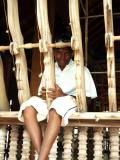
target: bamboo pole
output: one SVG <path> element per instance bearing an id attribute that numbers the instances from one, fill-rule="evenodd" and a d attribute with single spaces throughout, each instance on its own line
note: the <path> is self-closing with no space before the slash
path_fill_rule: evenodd
<path id="1" fill-rule="evenodd" d="M 22 103 L 30 97 L 30 93 L 28 80 L 27 67 L 26 59 L 24 50 L 22 49 L 18 50 L 16 47 L 17 53 L 15 53 L 16 60 L 15 64 L 16 62 L 16 77 L 18 89 L 18 97 L 20 104 Z M 16 42 L 18 44 L 23 44 L 23 38 L 21 32 L 19 20 L 18 9 L 18 1 L 16 0 L 10 0 L 12 1 L 7 0 L 8 17 L 8 21 L 9 27 L 13 42 Z"/>
<path id="2" fill-rule="evenodd" d="M 83 52 L 82 43 L 82 38 L 80 25 L 79 12 L 79 7 L 78 0 L 69 0 L 69 10 L 70 22 L 72 33 L 72 37 L 71 41 L 72 43 L 72 47 L 74 51 L 74 59 L 76 66 L 76 98 L 77 104 L 79 111 L 86 111 L 87 109 L 86 101 L 85 90 L 85 85 L 84 66 Z"/>
<path id="3" fill-rule="evenodd" d="M 49 26 L 48 17 L 47 0 L 37 0 L 37 12 L 38 24 L 41 37 L 41 41 L 43 49 L 42 52 L 44 52 L 44 64 L 47 75 L 46 84 L 46 90 L 47 92 L 49 88 L 54 88 L 55 81 L 54 64 L 54 59 L 53 55 L 52 50 L 51 48 L 48 48 L 46 44 L 50 44 L 52 40 L 52 38 Z M 48 97 L 47 93 L 46 91 L 46 96 L 48 107 L 49 107 L 52 100 Z M 41 51 L 41 47 L 40 45 L 40 49 Z"/>
<path id="4" fill-rule="evenodd" d="M 3 66 L 2 59 L 0 55 L 0 89 L 2 92 L 0 95 L 0 111 L 9 111 L 9 105 L 7 97 L 5 85 L 4 80 Z"/>
<path id="5" fill-rule="evenodd" d="M 0 92 L 1 90 L 0 99 L 0 112 L 3 111 L 9 111 L 9 105 L 6 91 L 4 77 L 4 71 L 3 64 L 1 56 L 0 57 Z M 6 130 L 7 126 L 5 125 L 0 125 L 0 159 L 4 159 L 6 155 L 4 154 L 5 148 L 5 143 L 7 143 L 6 140 L 7 132 L 7 128 Z"/>
<path id="6" fill-rule="evenodd" d="M 69 42 L 64 42 L 66 43 L 62 42 L 59 42 L 55 43 L 47 44 L 45 45 L 49 48 L 63 48 L 69 46 L 71 46 L 71 43 Z M 24 44 L 18 44 L 16 49 L 19 49 L 17 50 L 22 49 L 27 49 L 38 48 L 39 47 L 39 43 L 28 43 Z M 10 45 L 8 46 L 0 46 L 0 51 L 3 51 L 10 50 Z"/>
<path id="7" fill-rule="evenodd" d="M 24 49 L 20 49 L 18 50 L 16 46 L 17 46 L 16 43 L 19 44 L 23 44 L 24 42 L 20 27 L 18 11 L 18 1 L 16 0 L 7 0 L 7 9 L 8 23 L 9 27 L 13 42 L 14 42 L 13 48 L 11 52 L 14 54 L 15 54 L 16 72 L 16 76 L 18 91 L 18 97 L 20 105 L 30 97 L 30 92 L 28 79 L 27 66 L 26 58 L 25 54 Z M 15 132 L 13 129 L 13 134 L 11 134 L 10 144 L 10 148 L 9 153 L 10 151 L 9 158 L 11 159 L 15 159 L 16 155 L 16 151 L 18 138 L 18 134 L 17 132 L 18 126 L 14 126 L 14 127 L 12 125 L 12 129 L 15 127 L 16 128 Z M 30 139 L 29 135 L 26 135 L 26 137 L 24 140 L 24 142 L 26 142 L 27 149 L 27 153 L 30 152 L 30 146 L 28 149 L 28 142 L 30 145 L 30 141 L 27 141 Z M 29 154 L 26 154 L 23 149 L 22 152 L 22 157 L 26 156 L 24 157 L 27 159 L 29 159 Z M 12 140 L 15 144 L 12 148 Z"/>
<path id="8" fill-rule="evenodd" d="M 117 111 L 117 107 L 116 92 L 116 84 L 115 67 L 115 61 L 114 46 L 114 42 L 112 38 L 114 33 L 113 29 L 113 25 L 112 8 L 112 1 L 110 0 L 103 0 L 104 10 L 104 15 L 105 31 L 105 40 L 107 52 L 107 67 L 108 83 L 108 91 L 109 107 L 109 111 Z"/>

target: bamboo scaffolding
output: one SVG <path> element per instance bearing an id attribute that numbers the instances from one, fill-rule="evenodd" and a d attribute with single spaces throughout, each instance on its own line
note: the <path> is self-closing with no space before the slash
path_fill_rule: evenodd
<path id="1" fill-rule="evenodd" d="M 49 43 L 51 43 L 52 39 L 52 38 L 49 25 L 48 17 L 47 0 L 40 0 L 42 1 L 37 0 L 37 16 L 39 29 L 41 37 L 41 43 L 45 44 L 41 47 L 40 45 L 40 51 L 44 52 L 44 66 L 47 73 L 46 86 L 46 98 L 48 106 L 49 107 L 52 100 L 48 97 L 47 92 L 49 88 L 54 88 L 55 83 L 55 79 L 54 62 L 54 58 L 52 50 L 52 48 L 48 48 L 46 44 Z"/>
<path id="2" fill-rule="evenodd" d="M 114 46 L 114 42 L 112 36 L 113 38 L 114 33 L 113 29 L 113 25 L 112 8 L 112 1 L 110 0 L 103 0 L 104 11 L 104 15 L 105 31 L 105 40 L 107 52 L 107 67 L 108 83 L 108 91 L 109 107 L 109 111 L 117 111 L 117 107 L 116 92 L 116 84 L 115 67 L 115 61 Z"/>
<path id="3" fill-rule="evenodd" d="M 15 54 L 16 73 L 16 77 L 18 92 L 18 98 L 20 105 L 30 97 L 30 92 L 28 78 L 27 67 L 27 63 L 25 54 L 24 49 L 19 49 L 19 50 L 16 48 L 17 44 L 23 44 L 24 42 L 20 27 L 19 18 L 18 5 L 18 1 L 16 0 L 10 0 L 12 1 L 7 0 L 7 10 L 8 22 L 11 35 L 14 42 L 11 47 L 10 50 L 11 50 L 11 54 Z M 18 134 L 18 126 L 12 126 L 10 142 L 9 157 L 11 159 L 15 159 L 17 154 L 17 150 Z M 26 137 L 23 136 L 23 140 L 26 145 L 24 146 L 27 148 L 27 152 L 25 152 L 25 148 L 21 151 L 22 153 L 22 160 L 24 156 L 26 158 L 24 159 L 29 159 L 30 145 L 30 139 L 29 135 L 26 135 Z M 27 132 L 24 129 L 23 133 Z"/>
<path id="4" fill-rule="evenodd" d="M 71 46 L 71 44 L 72 43 L 68 42 L 63 43 L 65 42 L 58 42 L 56 43 L 46 44 L 47 48 L 65 48 L 63 47 Z M 16 49 L 19 49 L 17 50 L 22 49 L 26 49 L 39 48 L 39 43 L 27 43 L 25 44 L 18 44 Z M 0 46 L 0 51 L 3 51 L 10 50 L 10 45 L 8 46 Z"/>
<path id="5" fill-rule="evenodd" d="M 20 105 L 22 103 L 30 97 L 30 93 L 29 86 L 27 70 L 27 65 L 26 60 L 25 53 L 23 49 L 17 50 L 16 48 L 16 52 L 17 52 L 16 54 L 13 48 L 13 53 L 15 53 L 15 55 L 16 61 L 15 59 L 16 67 L 16 76 L 18 91 L 18 97 Z M 12 1 L 7 0 L 7 7 L 8 13 L 7 11 L 8 17 L 8 22 L 10 31 L 13 41 L 17 43 L 18 44 L 23 44 L 23 38 L 20 27 L 18 11 L 18 1 L 16 0 L 10 0 Z"/>
<path id="6" fill-rule="evenodd" d="M 58 48 L 71 47 L 71 42 L 58 42 L 56 43 L 46 44 L 48 48 Z M 22 49 L 28 49 L 39 48 L 39 43 L 27 43 L 25 44 L 18 44 L 16 49 L 19 49 L 17 50 Z M 10 50 L 10 45 L 6 46 L 0 46 L 0 51 L 4 51 L 3 52 L 7 50 Z M 112 37 L 114 41 L 119 41 L 120 40 L 120 36 L 114 36 Z"/>
<path id="7" fill-rule="evenodd" d="M 85 111 L 87 110 L 86 99 L 85 90 L 85 86 L 84 67 L 83 51 L 82 44 L 82 38 L 80 25 L 79 12 L 79 7 L 78 0 L 69 0 L 69 12 L 70 22 L 72 33 L 71 44 L 72 42 L 72 48 L 74 51 L 74 59 L 76 66 L 76 99 L 79 112 L 80 111 Z"/>
<path id="8" fill-rule="evenodd" d="M 2 92 L 0 95 L 0 111 L 9 111 L 9 105 L 8 101 L 7 96 L 5 85 L 4 78 L 4 73 L 3 64 L 1 56 L 0 57 L 0 89 Z"/>

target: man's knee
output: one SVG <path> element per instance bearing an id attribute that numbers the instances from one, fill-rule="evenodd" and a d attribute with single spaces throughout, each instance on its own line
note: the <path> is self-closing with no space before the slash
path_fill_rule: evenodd
<path id="1" fill-rule="evenodd" d="M 23 117 L 27 119 L 32 119 L 30 118 L 36 117 L 37 113 L 37 112 L 32 106 L 28 106 L 28 108 L 27 106 L 23 112 Z"/>
<path id="2" fill-rule="evenodd" d="M 49 118 L 52 118 L 57 117 L 61 118 L 61 117 L 56 111 L 54 108 L 51 108 L 49 112 Z"/>

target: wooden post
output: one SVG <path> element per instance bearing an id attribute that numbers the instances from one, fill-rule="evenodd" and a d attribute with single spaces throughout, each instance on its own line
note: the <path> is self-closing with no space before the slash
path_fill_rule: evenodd
<path id="1" fill-rule="evenodd" d="M 16 0 L 7 0 L 7 11 L 8 21 L 9 27 L 13 42 L 15 42 L 13 46 L 13 50 L 12 48 L 10 48 L 12 53 L 16 55 L 15 56 L 16 60 L 15 59 L 16 67 L 16 76 L 18 91 L 18 97 L 20 105 L 30 97 L 30 92 L 28 79 L 27 68 L 26 58 L 25 56 L 24 49 L 17 50 L 17 44 L 15 47 L 15 43 L 19 44 L 23 44 L 23 38 L 20 27 L 18 11 L 18 1 Z M 11 133 L 11 139 L 15 137 L 16 137 L 15 142 L 16 140 L 16 148 L 17 146 L 17 137 L 18 133 L 16 132 L 14 132 L 13 136 Z M 29 136 L 30 135 L 27 135 L 26 142 L 24 141 L 25 144 L 28 144 L 25 146 L 28 146 L 29 140 L 28 142 Z M 29 155 L 25 155 L 26 159 L 29 159 Z M 30 152 L 30 146 L 29 149 L 27 148 L 28 151 L 26 152 Z M 23 152 L 23 155 L 22 155 L 24 158 L 24 154 L 27 154 Z M 12 143 L 11 146 L 12 148 Z M 11 153 L 12 155 L 12 152 Z"/>
<path id="2" fill-rule="evenodd" d="M 77 104 L 79 111 L 87 111 L 86 98 L 85 89 L 85 85 L 84 66 L 83 52 L 82 43 L 82 38 L 80 25 L 79 12 L 79 7 L 78 0 L 69 0 L 69 10 L 70 22 L 72 33 L 72 37 L 71 42 L 72 48 L 74 51 L 74 60 L 76 64 L 76 96 Z"/>
<path id="3" fill-rule="evenodd" d="M 105 41 L 107 52 L 107 67 L 108 83 L 108 91 L 109 107 L 109 111 L 117 111 L 117 107 L 116 92 L 116 84 L 115 67 L 115 61 L 114 46 L 114 42 L 113 37 L 112 39 L 114 33 L 113 29 L 113 25 L 112 8 L 112 1 L 110 0 L 103 0 L 104 10 L 104 15 L 105 31 Z"/>
<path id="4" fill-rule="evenodd" d="M 2 59 L 0 55 L 0 89 L 2 92 L 2 94 L 0 94 L 0 111 L 9 111 L 9 105 L 6 92 L 4 80 L 3 66 Z"/>
<path id="5" fill-rule="evenodd" d="M 20 104 L 22 103 L 30 97 L 30 93 L 28 80 L 27 67 L 26 59 L 24 51 L 24 49 L 20 49 L 15 51 L 16 62 L 16 77 L 18 89 L 18 97 Z M 8 20 L 9 27 L 13 42 L 17 43 L 18 44 L 23 44 L 23 38 L 21 33 L 19 20 L 18 9 L 18 1 L 16 0 L 10 0 L 12 1 L 7 0 Z"/>
<path id="6" fill-rule="evenodd" d="M 52 39 L 49 26 L 48 18 L 47 1 L 48 0 L 37 0 L 37 13 L 39 29 L 41 37 L 40 50 L 40 52 L 44 52 L 44 67 L 47 72 L 46 86 L 46 90 L 48 91 L 48 88 L 54 88 L 55 81 L 54 64 L 54 59 L 53 55 L 52 50 L 51 48 L 47 48 L 47 43 L 51 43 Z M 46 97 L 48 105 L 49 106 L 51 102 L 51 99 L 47 96 L 47 92 L 46 93 Z"/>

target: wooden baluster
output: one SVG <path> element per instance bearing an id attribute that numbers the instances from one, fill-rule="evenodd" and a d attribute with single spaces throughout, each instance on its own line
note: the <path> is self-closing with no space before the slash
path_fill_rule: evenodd
<path id="1" fill-rule="evenodd" d="M 57 158 L 57 147 L 58 137 L 57 137 L 51 149 L 48 157 L 49 157 L 49 160 L 56 160 Z"/>
<path id="2" fill-rule="evenodd" d="M 21 160 L 27 160 L 30 155 L 30 147 L 31 143 L 30 142 L 30 138 L 28 133 L 24 128 L 23 133 L 23 138 L 22 151 Z"/>
<path id="3" fill-rule="evenodd" d="M 103 138 L 103 129 L 101 128 L 95 128 L 94 135 L 94 160 L 103 160 L 103 152 L 102 154 L 103 150 L 103 142 L 102 144 Z"/>
<path id="4" fill-rule="evenodd" d="M 119 128 L 111 128 L 109 129 L 110 133 L 110 160 L 119 160 L 120 159 L 119 150 L 120 150 L 119 147 Z"/>
<path id="5" fill-rule="evenodd" d="M 6 136 L 7 138 L 6 134 L 7 136 L 6 126 L 5 125 L 1 125 L 0 128 L 0 159 L 3 160 L 4 158 L 5 150 Z"/>
<path id="6" fill-rule="evenodd" d="M 72 159 L 72 153 L 71 155 L 72 147 L 72 138 L 73 138 L 72 134 L 73 128 L 68 126 L 67 125 L 64 129 L 64 136 L 63 149 L 64 147 L 63 158 L 64 160 L 68 160 Z"/>
<path id="7" fill-rule="evenodd" d="M 14 127 L 12 124 L 11 129 L 10 137 L 10 141 L 9 146 L 10 144 L 9 153 L 9 160 L 13 160 L 17 159 L 17 143 L 19 134 L 18 133 L 18 126 L 14 125 Z"/>
<path id="8" fill-rule="evenodd" d="M 87 160 L 87 128 L 86 127 L 82 128 L 84 127 L 78 129 L 80 129 L 78 136 L 78 141 L 79 139 L 78 145 L 79 143 L 78 149 L 79 153 L 78 154 L 78 160 Z"/>

